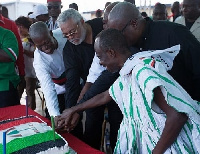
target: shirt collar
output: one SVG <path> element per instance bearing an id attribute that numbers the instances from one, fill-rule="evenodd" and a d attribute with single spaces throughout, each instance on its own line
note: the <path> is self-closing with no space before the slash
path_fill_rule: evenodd
<path id="1" fill-rule="evenodd" d="M 5 24 L 4 19 L 4 18 L 0 13 L 0 23 L 1 23 Z"/>
<path id="2" fill-rule="evenodd" d="M 145 18 L 146 22 L 145 29 L 140 40 L 138 44 L 139 49 L 140 49 L 141 51 L 144 46 L 145 41 L 147 38 L 149 32 L 150 26 L 150 25 L 153 21 L 151 18 L 147 17 Z"/>

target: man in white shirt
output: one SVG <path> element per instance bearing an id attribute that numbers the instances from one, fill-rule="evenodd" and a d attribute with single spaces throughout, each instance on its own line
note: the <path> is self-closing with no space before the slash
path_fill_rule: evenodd
<path id="1" fill-rule="evenodd" d="M 30 27 L 29 32 L 31 38 L 35 44 L 37 48 L 35 51 L 34 56 L 34 66 L 37 78 L 39 79 L 44 96 L 46 101 L 46 105 L 50 116 L 55 116 L 60 115 L 61 112 L 65 109 L 64 105 L 65 103 L 64 98 L 65 88 L 64 84 L 66 80 L 65 73 L 65 69 L 63 60 L 63 56 L 62 54 L 64 46 L 66 42 L 66 38 L 63 38 L 61 30 L 59 28 L 53 31 L 53 35 L 50 30 L 49 32 L 47 25 L 45 23 L 41 22 L 36 22 L 38 23 L 35 23 Z"/>

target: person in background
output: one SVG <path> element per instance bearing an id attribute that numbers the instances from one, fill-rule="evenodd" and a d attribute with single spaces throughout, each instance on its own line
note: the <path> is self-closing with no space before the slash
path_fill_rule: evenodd
<path id="1" fill-rule="evenodd" d="M 107 6 L 111 4 L 111 2 L 106 2 L 105 5 L 104 10 L 105 10 Z"/>
<path id="2" fill-rule="evenodd" d="M 95 15 L 97 18 L 101 18 L 103 13 L 102 10 L 98 9 L 97 11 L 96 9 Z"/>
<path id="3" fill-rule="evenodd" d="M 48 11 L 50 18 L 47 22 L 48 27 L 50 30 L 54 30 L 58 28 L 59 27 L 57 21 L 57 19 L 59 15 L 61 12 L 62 5 L 61 4 L 61 0 L 47 0 L 47 5 Z"/>
<path id="4" fill-rule="evenodd" d="M 143 18 L 147 18 L 148 16 L 146 12 L 141 12 L 141 14 Z"/>
<path id="5" fill-rule="evenodd" d="M 157 3 L 154 7 L 152 16 L 154 21 L 161 20 L 167 20 L 168 15 L 167 12 L 166 5 L 165 4 Z"/>
<path id="6" fill-rule="evenodd" d="M 17 71 L 18 75 L 19 73 L 20 79 L 20 83 L 18 84 L 25 84 L 25 78 L 24 80 L 25 72 L 25 67 L 24 63 L 23 50 L 21 39 L 19 35 L 18 29 L 14 21 L 11 20 L 2 16 L 2 6 L 0 3 L 0 27 L 2 27 L 12 31 L 15 35 L 17 39 L 19 52 L 19 55 L 16 61 Z"/>
<path id="7" fill-rule="evenodd" d="M 177 18 L 176 17 L 175 23 L 178 23 L 183 25 L 186 26 L 197 39 L 200 43 L 200 25 L 199 27 L 200 23 L 200 0 L 183 0 L 182 7 L 182 13 L 183 15 Z"/>
<path id="8" fill-rule="evenodd" d="M 65 104 L 66 108 L 72 107 L 73 106 L 77 104 L 78 98 L 80 94 L 83 84 L 85 84 L 89 71 L 94 55 L 95 51 L 94 50 L 94 40 L 97 34 L 103 29 L 103 25 L 102 20 L 101 18 L 97 18 L 90 20 L 86 22 L 83 19 L 83 18 L 79 12 L 73 9 L 68 9 L 60 14 L 58 18 L 58 22 L 61 29 L 63 33 L 63 36 L 67 38 L 68 40 L 63 51 L 63 57 L 65 65 L 67 82 L 65 86 L 66 90 L 65 99 Z M 74 129 L 73 134 L 80 138 L 83 134 L 82 126 L 81 121 L 78 126 Z M 82 82 L 79 81 L 81 80 Z"/>
<path id="9" fill-rule="evenodd" d="M 180 3 L 177 1 L 175 1 L 172 5 L 171 10 L 173 19 L 173 23 L 175 21 L 177 17 L 181 16 L 181 12 Z"/>
<path id="10" fill-rule="evenodd" d="M 69 8 L 72 8 L 78 11 L 78 5 L 75 3 L 71 3 L 70 5 L 69 3 Z"/>
<path id="11" fill-rule="evenodd" d="M 0 84 L 0 108 L 16 105 L 19 105 L 20 103 L 18 94 L 17 89 L 17 85 L 19 84 L 20 80 L 19 76 L 16 74 L 15 67 L 15 63 L 18 57 L 18 53 L 19 53 L 17 40 L 14 34 L 9 30 L 0 27 L 0 79 L 1 77 Z"/>
<path id="12" fill-rule="evenodd" d="M 8 12 L 8 10 L 6 6 L 2 6 L 2 14 L 4 17 L 9 19 Z"/>
<path id="13" fill-rule="evenodd" d="M 24 91 L 24 89 L 26 89 L 27 99 L 28 106 L 33 110 L 37 109 L 36 108 L 36 101 L 35 97 L 36 81 L 37 81 L 35 71 L 33 67 L 33 62 L 34 56 L 35 46 L 31 39 L 30 38 L 29 33 L 29 29 L 32 23 L 31 22 L 27 17 L 21 16 L 15 20 L 15 22 L 18 28 L 24 51 L 24 55 L 25 71 L 25 81 L 26 81 L 24 85 L 19 85 L 18 90 L 18 91 L 20 99 Z"/>
<path id="14" fill-rule="evenodd" d="M 36 5 L 33 9 L 33 13 L 29 15 L 29 18 L 33 18 L 37 20 L 38 21 L 42 21 L 46 23 L 47 23 L 47 22 L 50 18 L 48 13 L 48 9 L 46 5 L 40 4 L 38 5 Z"/>
<path id="15" fill-rule="evenodd" d="M 123 114 L 123 119 L 118 132 L 118 138 L 114 152 L 117 154 L 145 154 L 150 153 L 154 154 L 189 153 L 198 154 L 200 151 L 200 131 L 200 104 L 191 98 L 188 94 L 166 71 L 172 68 L 174 58 L 178 53 L 180 49 L 179 45 L 163 50 L 147 51 L 143 51 L 132 55 L 131 51 L 128 49 L 128 45 L 126 39 L 121 32 L 115 29 L 108 29 L 101 32 L 96 38 L 94 47 L 97 55 L 100 59 L 100 64 L 106 67 L 111 72 L 120 71 L 120 76 L 108 90 L 96 96 L 82 104 L 80 104 L 69 109 L 63 113 L 60 118 L 55 121 L 56 128 L 61 129 L 65 127 L 70 131 L 74 126 L 70 125 L 70 121 L 73 117 L 74 113 L 90 108 L 96 107 L 105 104 L 113 99 L 119 106 Z M 162 57 L 162 62 L 159 56 L 158 55 Z"/>
<path id="16" fill-rule="evenodd" d="M 135 6 L 135 0 L 124 0 L 124 2 L 128 2 L 134 4 Z"/>
<path id="17" fill-rule="evenodd" d="M 47 26 L 44 22 L 37 22 L 33 24 L 32 24 L 29 30 L 29 34 L 35 45 L 37 47 L 34 53 L 34 60 L 33 65 L 35 69 L 36 75 L 38 79 L 40 82 L 41 88 L 44 95 L 46 104 L 48 111 L 48 113 L 46 109 L 46 117 L 50 119 L 50 116 L 56 116 L 60 115 L 65 108 L 65 100 L 64 96 L 65 90 L 65 86 L 64 86 L 66 81 L 65 74 L 65 69 L 63 60 L 63 56 L 62 54 L 64 46 L 67 40 L 63 36 L 61 31 L 60 28 L 57 29 L 50 32 Z"/>
<path id="18" fill-rule="evenodd" d="M 27 15 L 27 18 L 29 18 L 29 20 L 33 23 L 37 22 L 36 21 L 36 19 L 35 18 L 31 18 L 28 16 L 32 16 L 30 15 L 34 13 L 33 12 L 29 12 Z"/>

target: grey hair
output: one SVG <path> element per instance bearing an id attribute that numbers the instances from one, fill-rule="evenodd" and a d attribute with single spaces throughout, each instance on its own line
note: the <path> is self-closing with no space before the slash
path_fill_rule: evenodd
<path id="1" fill-rule="evenodd" d="M 59 25 L 59 26 L 64 23 L 66 23 L 69 19 L 73 19 L 75 23 L 76 21 L 77 23 L 81 21 L 83 18 L 79 12 L 74 9 L 71 8 L 66 10 L 60 14 L 57 20 Z"/>
<path id="2" fill-rule="evenodd" d="M 126 21 L 133 19 L 138 19 L 142 18 L 142 17 L 139 11 L 135 5 L 128 2 L 119 2 L 118 4 L 114 6 L 109 15 L 109 19 L 116 21 L 118 20 L 122 21 L 120 20 L 128 20 Z"/>
<path id="3" fill-rule="evenodd" d="M 38 21 L 40 22 L 37 22 L 31 25 L 29 29 L 29 34 L 31 38 L 38 38 L 42 36 L 40 35 L 43 35 L 45 33 L 49 33 L 49 31 L 47 26 L 44 22 Z"/>

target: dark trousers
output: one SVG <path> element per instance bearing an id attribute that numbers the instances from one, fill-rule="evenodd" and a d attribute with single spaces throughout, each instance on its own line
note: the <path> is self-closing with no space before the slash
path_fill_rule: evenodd
<path id="1" fill-rule="evenodd" d="M 94 148 L 98 149 L 100 148 L 102 129 L 102 125 L 104 118 L 104 113 L 105 105 L 99 107 L 91 109 L 86 110 L 86 121 L 85 126 L 84 141 L 88 144 Z M 100 93 L 101 93 L 109 89 L 109 88 L 119 76 L 119 73 L 112 73 L 106 70 L 107 71 L 103 71 L 101 75 L 95 82 L 91 87 L 85 94 L 80 102 L 84 102 Z M 117 104 L 113 101 L 112 101 L 107 104 L 109 121 L 110 125 L 110 136 L 111 148 L 114 149 L 117 139 L 117 133 L 121 123 L 123 116 Z"/>
<path id="2" fill-rule="evenodd" d="M 0 108 L 11 106 L 18 105 L 20 104 L 18 93 L 17 89 L 15 88 L 14 87 L 12 83 L 9 83 L 9 90 L 7 91 L 0 91 Z"/>

